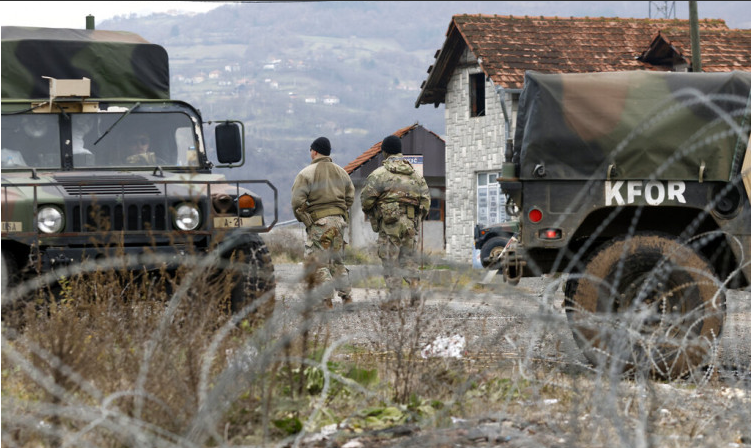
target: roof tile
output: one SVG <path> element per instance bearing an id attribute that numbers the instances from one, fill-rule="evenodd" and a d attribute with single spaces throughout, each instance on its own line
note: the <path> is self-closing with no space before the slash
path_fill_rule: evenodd
<path id="1" fill-rule="evenodd" d="M 452 19 L 443 49 L 436 53 L 436 59 L 416 105 L 443 102 L 440 90 L 447 79 L 447 71 L 452 70 L 452 52 L 460 51 L 464 47 L 451 42 L 460 38 L 481 62 L 482 71 L 497 85 L 506 88 L 522 88 L 525 70 L 534 70 L 547 73 L 612 71 L 642 69 L 665 69 L 636 59 L 658 35 L 667 40 L 683 58 L 688 57 L 684 49 L 690 49 L 689 21 L 672 19 L 586 18 L 490 16 L 489 15 L 455 15 Z M 738 61 L 746 70 L 751 69 L 751 30 L 729 30 L 723 20 L 705 19 L 699 21 L 702 46 L 702 65 L 705 71 L 726 71 L 738 66 Z"/>
<path id="2" fill-rule="evenodd" d="M 376 156 L 381 152 L 381 147 L 382 141 L 379 141 L 344 167 L 345 171 L 349 174 L 351 174 L 358 168 Z M 420 126 L 417 122 L 415 124 L 402 128 L 394 132 L 393 135 L 402 138 L 410 132 Z M 429 132 L 439 138 L 441 137 L 431 131 L 427 131 Z"/>

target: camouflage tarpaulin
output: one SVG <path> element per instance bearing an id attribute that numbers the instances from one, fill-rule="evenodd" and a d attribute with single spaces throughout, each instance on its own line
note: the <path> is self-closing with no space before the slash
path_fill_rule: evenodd
<path id="1" fill-rule="evenodd" d="M 169 67 L 168 55 L 163 47 L 150 43 L 134 33 L 115 31 L 15 27 L 4 27 L 2 32 L 2 99 L 41 99 L 49 97 L 49 82 L 43 76 L 59 79 L 79 79 L 83 77 L 91 79 L 91 98 L 136 98 L 169 99 Z"/>
<path id="2" fill-rule="evenodd" d="M 513 159 L 521 179 L 533 179 L 536 167 L 544 166 L 545 179 L 605 179 L 609 173 L 618 179 L 647 179 L 653 176 L 661 179 L 692 180 L 728 181 L 732 172 L 737 174 L 742 153 L 746 147 L 749 131 L 751 73 L 741 72 L 715 73 L 687 73 L 632 71 L 624 72 L 573 74 L 542 74 L 528 71 L 519 103 Z"/>

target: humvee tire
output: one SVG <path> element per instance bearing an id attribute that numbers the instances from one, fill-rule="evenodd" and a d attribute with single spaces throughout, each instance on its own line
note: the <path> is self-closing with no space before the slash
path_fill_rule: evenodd
<path id="1" fill-rule="evenodd" d="M 256 234 L 246 234 L 242 242 L 236 244 L 233 250 L 225 254 L 223 258 L 240 264 L 240 268 L 236 270 L 237 266 L 229 265 L 234 272 L 232 280 L 234 284 L 231 291 L 230 311 L 234 314 L 255 301 L 260 301 L 254 311 L 248 314 L 248 318 L 253 324 L 260 323 L 272 316 L 275 306 L 275 289 L 276 283 L 273 264 L 267 247 L 261 237 Z"/>
<path id="2" fill-rule="evenodd" d="M 8 300 L 8 293 L 16 283 L 17 267 L 15 260 L 9 253 L 8 255 L 4 249 L 2 252 L 2 286 L 1 292 L 3 303 Z"/>
<path id="3" fill-rule="evenodd" d="M 484 244 L 481 249 L 481 263 L 485 268 L 498 269 L 498 260 L 494 263 L 490 261 L 496 258 L 505 247 L 508 241 L 508 238 L 500 237 L 493 237 Z"/>
<path id="4" fill-rule="evenodd" d="M 632 237 L 622 237 L 605 244 L 587 263 L 583 274 L 570 277 L 566 290 L 566 313 L 576 342 L 590 362 L 600 366 L 607 365 L 628 372 L 636 367 L 648 368 L 652 376 L 665 379 L 681 378 L 705 366 L 712 349 L 718 342 L 725 316 L 725 296 L 713 274 L 713 268 L 703 256 L 670 236 L 651 233 L 638 233 Z"/>

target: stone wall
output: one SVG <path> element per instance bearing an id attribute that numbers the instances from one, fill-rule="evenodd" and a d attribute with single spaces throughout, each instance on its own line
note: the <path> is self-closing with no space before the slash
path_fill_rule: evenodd
<path id="1" fill-rule="evenodd" d="M 448 85 L 445 106 L 446 138 L 446 255 L 451 261 L 471 263 L 474 240 L 474 227 L 477 219 L 477 172 L 501 170 L 506 136 L 504 132 L 504 119 L 500 98 L 491 82 L 486 79 L 486 116 L 470 117 L 470 75 L 483 72 L 471 52 L 466 50 Z"/>

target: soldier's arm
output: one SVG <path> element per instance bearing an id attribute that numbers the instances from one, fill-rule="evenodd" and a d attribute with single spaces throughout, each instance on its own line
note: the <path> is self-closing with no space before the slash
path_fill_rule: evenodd
<path id="1" fill-rule="evenodd" d="M 373 232 L 379 232 L 380 228 L 379 218 L 377 217 L 378 210 L 375 205 L 379 195 L 377 190 L 373 184 L 373 180 L 369 177 L 366 181 L 366 183 L 361 193 L 361 203 L 363 212 L 370 222 Z"/>
<path id="2" fill-rule="evenodd" d="M 424 219 L 426 218 L 429 212 L 431 199 L 430 192 L 429 188 L 426 181 L 422 177 L 420 196 L 420 200 L 421 218 Z"/>
<path id="3" fill-rule="evenodd" d="M 355 189 L 350 177 L 347 175 L 346 177 L 348 181 L 348 183 L 345 190 L 345 201 L 348 211 L 354 202 Z"/>
<path id="4" fill-rule="evenodd" d="M 367 215 L 371 213 L 376 201 L 378 197 L 378 193 L 370 181 L 366 181 L 366 184 L 363 189 L 361 193 L 361 198 L 362 211 Z"/>
<path id="5" fill-rule="evenodd" d="M 298 221 L 304 222 L 304 218 L 302 215 L 307 207 L 307 201 L 309 193 L 309 186 L 306 178 L 298 174 L 293 184 L 291 204 L 294 215 Z"/>

